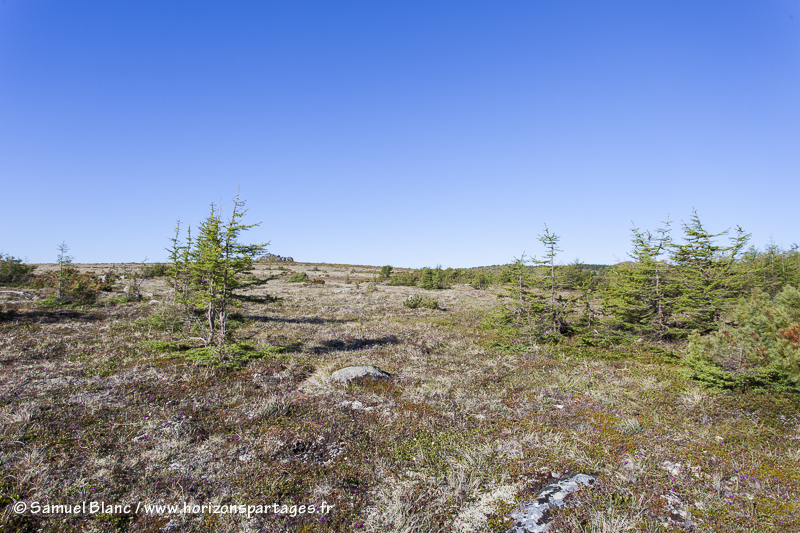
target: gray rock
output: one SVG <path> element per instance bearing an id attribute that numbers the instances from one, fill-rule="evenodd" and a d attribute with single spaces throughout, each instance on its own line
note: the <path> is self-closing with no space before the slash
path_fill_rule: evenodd
<path id="1" fill-rule="evenodd" d="M 6 293 L 15 294 L 21 296 L 27 296 L 30 294 L 24 291 L 23 291 L 3 290 L 5 291 L 0 291 L 0 293 Z"/>
<path id="2" fill-rule="evenodd" d="M 336 371 L 331 374 L 331 379 L 339 382 L 346 383 L 358 378 L 365 378 L 388 379 L 392 378 L 392 375 L 372 365 L 361 365 L 359 366 L 346 367 Z"/>
<path id="3" fill-rule="evenodd" d="M 582 486 L 592 485 L 595 481 L 594 477 L 584 474 L 578 474 L 573 477 L 548 486 L 538 494 L 536 499 L 523 505 L 510 515 L 515 525 L 509 529 L 507 533 L 542 533 L 549 528 L 549 511 L 559 508 L 564 506 L 564 499 L 571 493 L 576 491 Z"/>
<path id="4" fill-rule="evenodd" d="M 161 303 L 160 301 L 156 300 L 151 300 L 147 303 L 150 305 L 157 305 Z"/>
<path id="5" fill-rule="evenodd" d="M 336 293 L 349 292 L 354 290 L 351 288 L 346 288 L 344 289 L 334 290 L 333 293 Z"/>
<path id="6" fill-rule="evenodd" d="M 269 253 L 257 259 L 262 262 L 264 261 L 271 262 L 275 261 L 294 262 L 293 257 L 283 257 L 279 255 Z"/>

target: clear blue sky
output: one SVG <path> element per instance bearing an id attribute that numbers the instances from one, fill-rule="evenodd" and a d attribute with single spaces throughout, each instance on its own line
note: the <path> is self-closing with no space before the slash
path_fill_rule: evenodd
<path id="1" fill-rule="evenodd" d="M 711 231 L 741 225 L 761 248 L 771 239 L 787 248 L 800 238 L 800 0 L 701 1 L 323 1 L 237 2 L 3 0 L 0 6 L 0 251 L 35 262 L 54 262 L 58 244 L 65 240 L 77 262 L 162 261 L 177 218 L 196 226 L 215 201 L 228 213 L 238 185 L 249 209 L 247 221 L 264 223 L 244 236 L 251 242 L 271 241 L 270 251 L 300 260 L 417 267 L 437 265 L 461 267 L 506 263 L 522 253 L 542 255 L 537 237 L 546 225 L 561 238 L 563 262 L 612 263 L 627 257 L 631 223 L 653 230 L 667 217 L 689 221 L 693 206 Z"/>

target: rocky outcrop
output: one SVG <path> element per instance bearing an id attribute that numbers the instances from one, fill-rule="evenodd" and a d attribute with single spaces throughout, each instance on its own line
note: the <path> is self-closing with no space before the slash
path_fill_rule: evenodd
<path id="1" fill-rule="evenodd" d="M 510 515 L 515 525 L 506 533 L 541 533 L 548 530 L 550 511 L 565 505 L 564 499 L 571 493 L 577 491 L 580 487 L 594 484 L 595 478 L 585 474 L 579 474 L 568 479 L 549 485 L 538 494 L 535 500 L 525 503 Z"/>
<path id="2" fill-rule="evenodd" d="M 291 257 L 284 257 L 279 255 L 268 253 L 258 259 L 259 262 L 281 262 L 279 261 L 288 262 L 294 262 L 294 259 Z"/>

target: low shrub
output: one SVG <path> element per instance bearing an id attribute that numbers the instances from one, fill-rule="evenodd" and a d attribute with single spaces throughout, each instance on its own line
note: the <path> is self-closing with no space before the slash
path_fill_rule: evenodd
<path id="1" fill-rule="evenodd" d="M 140 276 L 143 278 L 150 278 L 163 277 L 169 275 L 169 265 L 162 263 L 154 263 L 149 265 L 145 265 L 140 272 Z"/>
<path id="2" fill-rule="evenodd" d="M 304 283 L 309 281 L 308 275 L 304 272 L 296 272 L 289 278 L 288 282 L 291 283 L 298 283 L 302 282 Z"/>
<path id="3" fill-rule="evenodd" d="M 194 348 L 185 352 L 186 358 L 199 365 L 235 369 L 240 369 L 252 360 L 268 357 L 280 357 L 286 349 L 282 346 L 269 346 L 261 349 L 257 349 L 247 344 L 241 343 L 227 345 L 223 351 L 224 357 L 220 360 L 218 348 L 214 347 L 200 348 Z"/>
<path id="4" fill-rule="evenodd" d="M 403 273 L 396 273 L 391 276 L 387 284 L 391 286 L 416 286 L 418 278 L 414 272 L 405 272 Z"/>
<path id="5" fill-rule="evenodd" d="M 450 282 L 453 276 L 452 269 L 443 270 L 439 265 L 434 269 L 426 267 L 421 272 L 419 280 L 422 288 L 430 290 L 435 290 L 450 289 Z"/>
<path id="6" fill-rule="evenodd" d="M 32 280 L 33 276 L 33 272 L 37 266 L 25 264 L 21 260 L 9 255 L 0 254 L 0 284 L 17 286 L 26 284 Z"/>
<path id="7" fill-rule="evenodd" d="M 59 302 L 56 295 L 45 300 L 44 304 L 55 304 L 59 305 L 66 304 L 92 304 L 96 302 L 100 288 L 100 282 L 97 277 L 86 273 L 80 273 L 77 268 L 71 265 L 66 265 L 61 272 L 55 271 L 36 276 L 31 283 L 34 288 L 48 288 L 57 289 L 61 280 L 62 286 L 62 296 Z"/>
<path id="8" fill-rule="evenodd" d="M 434 299 L 428 297 L 424 297 L 419 295 L 414 295 L 408 297 L 403 303 L 404 306 L 412 309 L 421 308 L 419 307 L 435 310 L 440 308 L 438 301 Z"/>
<path id="9" fill-rule="evenodd" d="M 723 326 L 718 331 L 706 336 L 694 333 L 690 339 L 686 361 L 689 377 L 715 388 L 764 391 L 773 390 L 792 390 L 800 393 L 800 291 L 788 285 L 782 292 L 772 299 L 765 293 L 758 291 L 750 298 L 739 303 L 737 311 L 738 327 Z"/>
<path id="10" fill-rule="evenodd" d="M 482 272 L 477 272 L 473 277 L 471 285 L 474 289 L 481 290 L 487 288 L 495 282 L 492 275 L 488 273 Z"/>

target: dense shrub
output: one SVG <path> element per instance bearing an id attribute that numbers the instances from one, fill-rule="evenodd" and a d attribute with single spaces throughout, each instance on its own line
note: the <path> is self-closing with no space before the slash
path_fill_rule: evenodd
<path id="1" fill-rule="evenodd" d="M 414 295 L 408 297 L 403 303 L 404 306 L 413 309 L 420 308 L 420 307 L 434 310 L 440 308 L 437 300 L 428 297 L 424 297 L 419 295 Z"/>
<path id="2" fill-rule="evenodd" d="M 51 299 L 53 303 L 68 304 L 94 304 L 101 289 L 100 281 L 94 276 L 86 273 L 80 273 L 77 268 L 71 265 L 65 265 L 62 272 L 57 271 L 49 272 L 35 277 L 32 284 L 35 288 L 47 288 L 58 289 L 60 275 L 62 284 L 62 297 L 60 302 L 56 302 L 57 298 L 54 295 Z"/>
<path id="3" fill-rule="evenodd" d="M 773 300 L 764 292 L 759 291 L 740 303 L 737 311 L 738 327 L 724 326 L 717 332 L 704 337 L 696 333 L 690 338 L 687 361 L 691 377 L 712 387 L 738 389 L 788 389 L 800 392 L 800 291 L 788 285 Z"/>
<path id="4" fill-rule="evenodd" d="M 452 269 L 443 270 L 439 265 L 434 269 L 432 269 L 427 267 L 423 268 L 419 279 L 421 287 L 425 289 L 434 290 L 449 289 L 452 276 Z"/>
<path id="5" fill-rule="evenodd" d="M 495 283 L 494 277 L 490 273 L 480 272 L 476 272 L 473 276 L 471 282 L 471 286 L 475 289 L 479 290 L 488 288 L 491 285 Z"/>
<path id="6" fill-rule="evenodd" d="M 393 267 L 389 265 L 388 265 L 381 267 L 380 276 L 380 280 L 382 281 L 390 279 L 392 273 Z"/>
<path id="7" fill-rule="evenodd" d="M 415 286 L 418 279 L 417 275 L 413 272 L 399 272 L 392 275 L 387 284 L 393 286 Z"/>
<path id="8" fill-rule="evenodd" d="M 309 281 L 308 275 L 304 272 L 296 272 L 289 278 L 288 282 L 293 283 L 297 283 L 302 282 L 304 283 Z"/>
<path id="9" fill-rule="evenodd" d="M 143 278 L 150 278 L 163 277 L 169 275 L 169 265 L 162 263 L 154 263 L 149 265 L 145 265 L 141 270 L 140 275 Z"/>
<path id="10" fill-rule="evenodd" d="M 9 255 L 0 254 L 0 284 L 9 285 L 20 285 L 28 283 L 33 277 L 32 273 L 37 266 L 24 264 L 21 260 Z"/>

